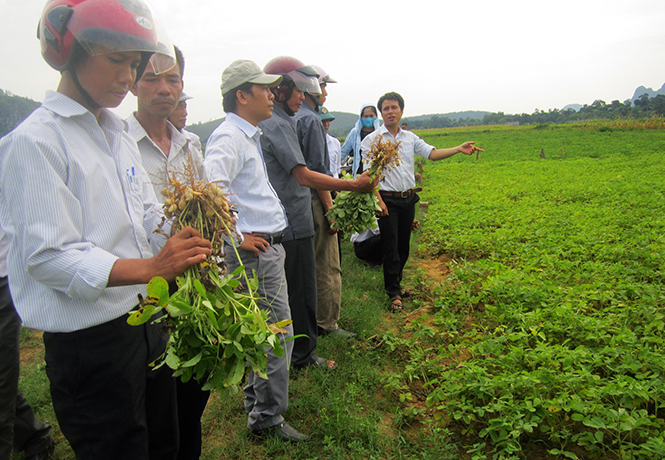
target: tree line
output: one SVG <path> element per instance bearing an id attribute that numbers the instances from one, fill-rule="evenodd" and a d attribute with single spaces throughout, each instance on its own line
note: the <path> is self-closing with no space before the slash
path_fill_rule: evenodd
<path id="1" fill-rule="evenodd" d="M 524 113 L 520 114 L 507 114 L 503 112 L 489 113 L 482 118 L 461 118 L 456 120 L 443 116 L 435 115 L 428 119 L 407 120 L 409 129 L 421 129 L 508 124 L 513 123 L 522 125 L 547 123 L 558 124 L 600 119 L 612 119 L 665 117 L 665 95 L 660 94 L 652 97 L 645 93 L 633 102 L 630 98 L 623 102 L 615 100 L 608 104 L 604 101 L 599 99 L 590 104 L 586 104 L 577 111 L 571 108 L 565 110 L 557 109 L 550 109 L 546 111 L 537 109 L 531 114 Z"/>
<path id="2" fill-rule="evenodd" d="M 608 104 L 604 101 L 599 99 L 590 104 L 582 106 L 578 111 L 571 109 L 551 109 L 547 111 L 536 109 L 532 114 L 505 114 L 504 112 L 488 113 L 481 118 L 477 117 L 470 117 L 455 119 L 441 115 L 437 115 L 427 118 L 404 119 L 408 124 L 409 129 L 427 129 L 472 126 L 506 124 L 513 123 L 522 125 L 548 123 L 556 124 L 597 119 L 612 119 L 665 117 L 665 95 L 659 94 L 653 97 L 645 93 L 633 101 L 629 99 L 623 102 L 615 100 Z M 0 89 L 0 137 L 6 135 L 28 116 L 40 103 L 28 98 L 14 95 L 10 92 Z"/>
<path id="3" fill-rule="evenodd" d="M 8 91 L 4 91 L 0 88 L 0 137 L 4 136 L 12 130 L 19 124 L 35 109 L 40 105 L 40 103 L 28 98 L 14 95 Z"/>

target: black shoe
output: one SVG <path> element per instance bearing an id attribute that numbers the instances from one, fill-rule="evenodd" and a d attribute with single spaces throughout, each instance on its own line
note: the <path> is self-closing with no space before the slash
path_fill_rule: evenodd
<path id="1" fill-rule="evenodd" d="M 52 443 L 48 448 L 39 452 L 35 454 L 29 455 L 24 456 L 24 460 L 47 460 L 51 458 L 51 453 L 53 452 L 54 448 L 54 444 Z"/>
<path id="2" fill-rule="evenodd" d="M 276 436 L 285 441 L 294 442 L 299 442 L 308 440 L 310 437 L 296 430 L 285 422 L 262 430 L 252 430 L 253 434 L 259 437 L 263 437 L 272 435 Z"/>
<path id="3" fill-rule="evenodd" d="M 358 335 L 357 334 L 343 329 L 340 327 L 335 328 L 337 329 L 329 330 L 319 328 L 319 336 L 323 336 L 331 334 L 333 335 L 337 335 L 347 339 L 356 337 Z"/>

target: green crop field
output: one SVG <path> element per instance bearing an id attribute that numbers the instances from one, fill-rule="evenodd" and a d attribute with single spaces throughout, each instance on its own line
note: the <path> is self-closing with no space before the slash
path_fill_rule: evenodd
<path id="1" fill-rule="evenodd" d="M 334 336 L 319 339 L 319 354 L 339 361 L 337 371 L 306 370 L 292 373 L 290 407 L 285 415 L 289 423 L 313 436 L 310 442 L 291 446 L 277 440 L 258 442 L 247 435 L 240 394 L 224 401 L 214 394 L 204 417 L 204 459 L 531 459 L 665 459 L 665 161 L 665 122 L 654 120 L 602 122 L 562 126 L 480 127 L 419 132 L 426 141 L 443 148 L 474 140 L 487 151 L 478 157 L 459 155 L 441 162 L 423 162 L 423 201 L 431 204 L 418 232 L 414 232 L 412 257 L 407 266 L 407 284 L 419 294 L 405 301 L 406 313 L 398 316 L 389 314 L 380 271 L 363 265 L 354 256 L 349 244 L 344 243 L 342 326 L 359 333 L 359 339 L 349 342 Z M 58 427 L 50 405 L 38 334 L 23 333 L 22 389 L 41 417 L 56 425 L 56 458 L 74 458 Z"/>
<path id="2" fill-rule="evenodd" d="M 431 203 L 420 246 L 423 253 L 442 256 L 449 275 L 434 287 L 423 272 L 420 277 L 432 290 L 433 312 L 411 325 L 409 338 L 395 336 L 394 343 L 411 351 L 406 371 L 392 376 L 396 382 L 421 381 L 426 393 L 426 409 L 434 410 L 434 420 L 460 434 L 459 438 L 472 458 L 531 458 L 526 452 L 573 458 L 664 458 L 665 452 L 663 403 L 665 399 L 665 361 L 663 345 L 665 293 L 665 131 L 622 127 L 617 124 L 598 125 L 452 131 L 426 133 L 426 139 L 437 146 L 454 145 L 472 139 L 488 151 L 476 160 L 457 155 L 451 162 L 425 165 L 423 199 Z M 546 159 L 539 158 L 543 148 Z"/>

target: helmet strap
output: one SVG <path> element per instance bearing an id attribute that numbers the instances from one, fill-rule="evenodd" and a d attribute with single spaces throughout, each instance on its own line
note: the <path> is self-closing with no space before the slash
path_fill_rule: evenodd
<path id="1" fill-rule="evenodd" d="M 313 102 L 315 107 L 315 111 L 318 111 L 319 107 L 320 107 L 319 102 L 319 98 L 318 96 L 314 96 L 307 92 L 305 95 L 308 98 Z"/>
<path id="2" fill-rule="evenodd" d="M 96 110 L 102 108 L 89 94 L 83 87 L 80 82 L 76 71 L 75 66 L 71 66 L 70 73 L 75 84 L 78 90 L 84 98 L 89 108 L 89 109 Z"/>
<path id="3" fill-rule="evenodd" d="M 275 100 L 275 102 L 279 107 L 283 109 L 286 114 L 291 117 L 295 115 L 295 113 L 289 106 L 287 101 L 279 101 Z"/>
<path id="4" fill-rule="evenodd" d="M 83 87 L 78 77 L 76 69 L 80 61 L 90 58 L 88 54 L 78 42 L 79 41 L 74 40 L 66 66 L 66 70 L 68 70 L 77 89 L 84 99 L 89 108 L 93 110 L 99 110 L 101 107 L 89 94 Z"/>

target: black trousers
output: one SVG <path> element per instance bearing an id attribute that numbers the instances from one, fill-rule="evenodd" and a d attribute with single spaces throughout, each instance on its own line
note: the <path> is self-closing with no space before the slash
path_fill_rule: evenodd
<path id="1" fill-rule="evenodd" d="M 180 441 L 177 460 L 199 460 L 202 449 L 202 430 L 201 419 L 210 395 L 210 391 L 203 391 L 202 388 L 207 379 L 207 376 L 199 382 L 191 378 L 188 382 L 183 382 L 177 377 L 176 382 L 177 403 L 178 411 L 178 424 Z M 173 295 L 178 289 L 177 282 L 169 282 L 169 295 Z"/>
<path id="2" fill-rule="evenodd" d="M 389 215 L 378 218 L 381 236 L 383 243 L 383 261 L 384 287 L 389 297 L 401 296 L 403 269 L 409 256 L 411 230 L 415 214 L 415 205 L 420 199 L 415 193 L 406 198 L 381 196 L 388 209 Z"/>
<path id="3" fill-rule="evenodd" d="M 202 449 L 202 433 L 201 418 L 207 404 L 210 395 L 210 391 L 203 391 L 202 387 L 205 383 L 206 378 L 199 382 L 191 378 L 188 382 L 183 382 L 177 377 L 176 388 L 177 386 L 177 392 L 178 421 L 180 438 L 180 443 L 177 460 L 197 460 L 200 458 Z"/>
<path id="4" fill-rule="evenodd" d="M 295 338 L 293 347 L 292 362 L 295 367 L 307 365 L 317 346 L 318 330 L 316 317 L 317 309 L 317 291 L 314 241 L 313 236 L 289 241 L 281 242 L 286 252 L 285 271 L 288 288 L 289 304 L 293 321 L 294 337 L 300 334 L 307 336 Z"/>
<path id="5" fill-rule="evenodd" d="M 63 433 L 70 443 L 78 460 L 172 460 L 176 458 L 179 442 L 175 382 L 170 368 L 163 366 L 156 370 L 149 366 L 164 350 L 166 336 L 162 330 L 162 325 L 149 323 L 141 326 L 131 326 L 126 323 L 127 316 L 123 315 L 118 319 L 90 328 L 69 333 L 44 333 L 46 371 L 49 378 L 54 409 Z"/>
<path id="6" fill-rule="evenodd" d="M 357 257 L 362 260 L 374 265 L 381 265 L 383 260 L 383 244 L 381 235 L 380 234 L 371 237 L 368 239 L 358 243 L 354 243 L 354 252 Z"/>
<path id="7" fill-rule="evenodd" d="M 9 459 L 12 451 L 17 452 L 24 452 L 26 456 L 33 455 L 47 449 L 51 443 L 51 427 L 35 417 L 31 407 L 18 389 L 20 364 L 19 355 L 19 338 L 21 322 L 13 303 L 6 277 L 0 277 L 0 460 Z"/>

